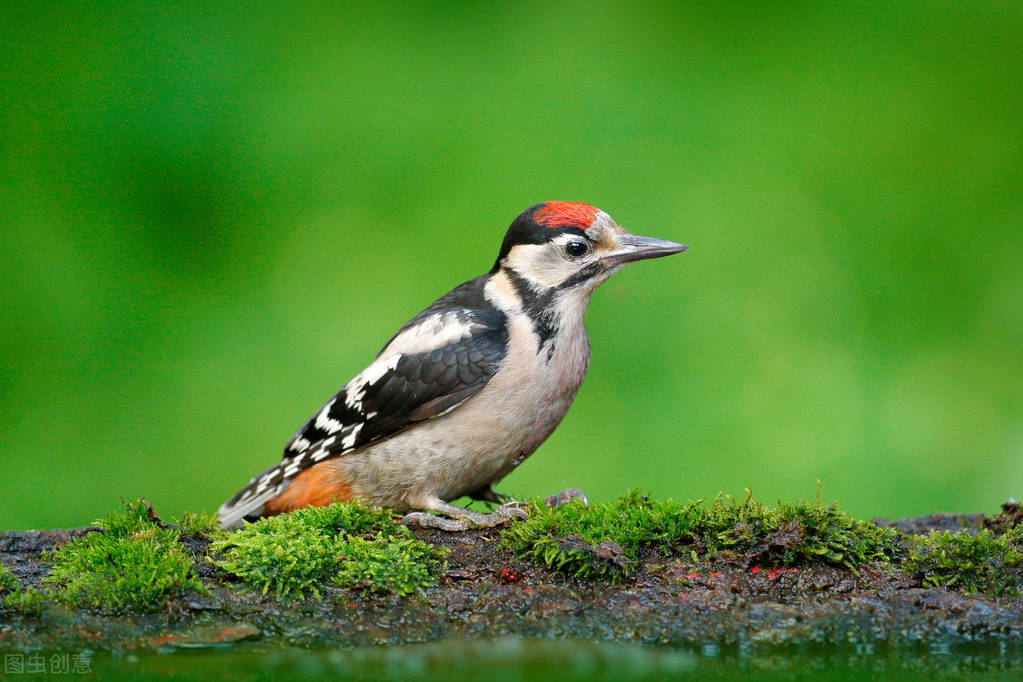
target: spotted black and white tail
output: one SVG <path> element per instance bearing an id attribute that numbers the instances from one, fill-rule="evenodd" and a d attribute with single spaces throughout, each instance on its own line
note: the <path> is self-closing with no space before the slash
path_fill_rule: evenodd
<path id="1" fill-rule="evenodd" d="M 246 486 L 219 508 L 218 515 L 221 527 L 226 530 L 238 527 L 246 520 L 254 520 L 262 516 L 264 503 L 280 494 L 287 484 L 283 474 L 288 461 L 282 461 L 270 467 L 260 474 L 250 480 Z"/>

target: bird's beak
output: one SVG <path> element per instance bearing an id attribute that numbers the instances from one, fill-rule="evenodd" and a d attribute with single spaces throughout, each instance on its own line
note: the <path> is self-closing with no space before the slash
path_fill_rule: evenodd
<path id="1" fill-rule="evenodd" d="M 604 257 L 616 264 L 622 264 L 634 261 L 666 256 L 686 251 L 689 246 L 670 241 L 649 237 L 628 234 L 620 236 L 619 248 Z"/>

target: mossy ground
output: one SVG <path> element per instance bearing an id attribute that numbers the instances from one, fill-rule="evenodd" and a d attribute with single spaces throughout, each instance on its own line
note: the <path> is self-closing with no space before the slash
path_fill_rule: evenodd
<path id="1" fill-rule="evenodd" d="M 44 600 L 42 593 L 33 589 L 22 589 L 18 580 L 8 569 L 0 565 L 0 611 L 9 611 L 29 615 L 37 614 L 41 610 Z"/>
<path id="2" fill-rule="evenodd" d="M 17 579 L 10 571 L 1 565 L 0 566 L 0 595 L 5 595 L 11 593 L 19 588 L 19 584 Z"/>
<path id="3" fill-rule="evenodd" d="M 520 556 L 578 576 L 600 578 L 615 582 L 625 579 L 636 569 L 642 549 L 666 555 L 689 552 L 694 561 L 721 560 L 770 566 L 837 565 L 854 570 L 870 561 L 890 564 L 928 586 L 956 589 L 968 594 L 1023 596 L 1023 511 L 1018 503 L 1006 502 L 1001 513 L 984 521 L 987 527 L 974 532 L 931 531 L 921 535 L 906 536 L 895 530 L 852 518 L 832 505 L 823 505 L 819 500 L 767 507 L 749 495 L 740 501 L 723 495 L 708 506 L 698 502 L 655 501 L 635 491 L 587 510 L 579 501 L 552 510 L 538 501 L 530 502 L 530 518 L 502 531 L 502 542 Z"/>
<path id="4" fill-rule="evenodd" d="M 181 531 L 161 522 L 148 504 L 141 500 L 136 500 L 125 505 L 124 509 L 95 522 L 102 531 L 89 534 L 54 550 L 48 558 L 53 569 L 45 581 L 56 586 L 54 596 L 60 600 L 79 607 L 96 609 L 105 612 L 133 611 L 148 612 L 161 609 L 172 594 L 186 590 L 204 591 L 205 587 L 193 571 L 193 558 L 181 545 Z"/>
<path id="5" fill-rule="evenodd" d="M 905 572 L 921 580 L 924 585 L 956 589 L 968 594 L 982 592 L 994 595 L 1023 596 L 1023 526 L 1014 526 L 1000 533 L 983 528 L 977 534 L 940 532 L 910 538 L 908 550 L 901 567 Z"/>
<path id="6" fill-rule="evenodd" d="M 220 531 L 211 515 L 187 514 L 174 523 L 164 523 L 144 500 L 136 500 L 96 523 L 101 529 L 81 529 L 72 540 L 43 555 L 49 571 L 42 584 L 18 579 L 0 566 L 0 609 L 10 613 L 37 614 L 47 601 L 56 600 L 102 613 L 163 611 L 197 599 L 213 604 L 246 599 L 246 591 L 287 598 L 383 594 L 421 594 L 430 586 L 468 579 L 459 565 L 445 574 L 445 553 L 471 541 L 476 562 L 522 562 L 513 568 L 492 571 L 501 584 L 513 584 L 532 561 L 536 576 L 562 574 L 608 587 L 643 574 L 645 581 L 664 567 L 686 565 L 684 573 L 713 575 L 724 568 L 759 575 L 760 569 L 828 567 L 851 576 L 868 563 L 915 584 L 996 596 L 1023 596 L 1023 515 L 1016 504 L 964 533 L 933 532 L 911 535 L 857 519 L 819 501 L 767 506 L 749 496 L 739 499 L 722 496 L 709 503 L 659 500 L 634 492 L 588 509 L 577 501 L 553 510 L 537 500 L 529 503 L 530 517 L 496 531 L 455 534 L 411 531 L 396 522 L 391 512 L 349 502 L 261 520 L 231 534 Z"/>
<path id="7" fill-rule="evenodd" d="M 446 551 L 413 538 L 409 530 L 396 522 L 389 511 L 372 508 L 359 503 L 336 503 L 326 507 L 307 508 L 288 514 L 262 519 L 216 541 L 211 546 L 217 566 L 265 593 L 271 590 L 281 595 L 320 595 L 322 585 L 332 584 L 341 587 L 393 593 L 404 595 L 421 591 L 424 587 L 435 584 L 443 568 L 443 557 Z"/>
<path id="8" fill-rule="evenodd" d="M 613 501 L 587 509 L 577 501 L 554 509 L 532 502 L 529 518 L 502 531 L 502 542 L 521 556 L 541 561 L 545 565 L 581 576 L 606 578 L 615 583 L 634 571 L 641 549 L 648 548 L 663 554 L 686 553 L 698 558 L 715 556 L 782 566 L 821 563 L 840 565 L 853 569 L 868 561 L 883 560 L 898 553 L 900 533 L 853 518 L 831 506 L 804 502 L 771 508 L 748 496 L 741 500 L 720 496 L 708 507 L 699 502 L 680 503 L 670 500 L 655 501 L 635 490 Z"/>

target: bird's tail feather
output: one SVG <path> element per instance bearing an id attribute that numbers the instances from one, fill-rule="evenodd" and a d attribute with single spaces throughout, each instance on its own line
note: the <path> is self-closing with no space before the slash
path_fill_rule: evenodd
<path id="1" fill-rule="evenodd" d="M 281 480 L 282 465 L 278 463 L 272 466 L 259 475 L 255 477 L 241 490 L 219 508 L 218 515 L 221 528 L 227 530 L 239 527 L 244 520 L 257 518 L 263 515 L 265 502 L 277 496 L 286 485 L 286 481 Z"/>

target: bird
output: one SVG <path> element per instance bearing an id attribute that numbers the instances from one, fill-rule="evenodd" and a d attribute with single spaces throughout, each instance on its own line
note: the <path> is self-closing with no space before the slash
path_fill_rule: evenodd
<path id="1" fill-rule="evenodd" d="M 492 488 L 531 455 L 555 430 L 572 404 L 590 364 L 590 344 L 583 320 L 594 290 L 628 263 L 687 251 L 686 244 L 630 234 L 602 210 L 582 202 L 548 201 L 532 205 L 515 218 L 505 234 L 496 260 L 490 271 L 460 284 L 408 321 L 385 344 L 373 361 L 329 400 L 287 441 L 282 459 L 258 475 L 219 508 L 220 526 L 231 530 L 262 517 L 340 501 L 360 500 L 403 515 L 404 524 L 451 531 L 492 527 L 527 515 L 524 505 L 497 492 Z M 450 503 L 463 496 L 500 505 L 489 513 L 473 511 Z M 567 489 L 547 500 L 552 504 L 586 496 L 577 489 Z"/>

